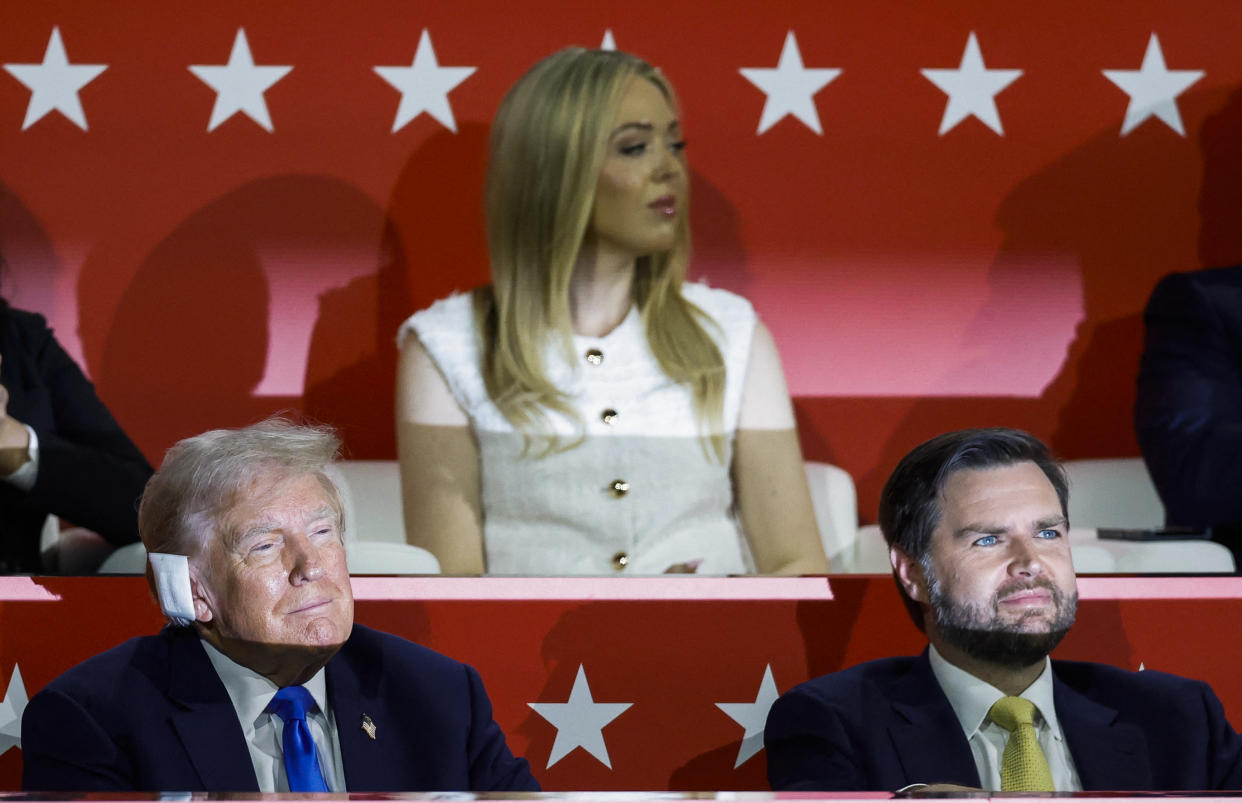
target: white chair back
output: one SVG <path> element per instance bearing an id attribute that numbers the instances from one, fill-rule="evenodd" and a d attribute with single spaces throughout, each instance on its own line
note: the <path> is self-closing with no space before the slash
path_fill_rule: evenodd
<path id="1" fill-rule="evenodd" d="M 856 489 L 850 474 L 837 466 L 815 461 L 806 461 L 805 467 L 817 524 L 825 552 L 829 560 L 832 572 L 846 572 L 853 563 L 853 549 L 857 537 L 858 523 Z"/>
<path id="2" fill-rule="evenodd" d="M 435 556 L 428 550 L 410 544 L 369 541 L 351 541 L 346 543 L 347 559 L 351 575 L 431 575 L 440 573 L 440 566 Z"/>
<path id="3" fill-rule="evenodd" d="M 113 551 L 98 567 L 97 572 L 101 574 L 144 574 L 146 565 L 146 551 L 141 541 L 120 547 Z"/>
<path id="4" fill-rule="evenodd" d="M 1065 461 L 1065 467 L 1070 481 L 1070 493 L 1068 511 L 1071 526 L 1075 528 L 1100 528 L 1143 529 L 1160 527 L 1164 524 L 1165 511 L 1141 458 L 1108 458 Z"/>
<path id="5" fill-rule="evenodd" d="M 889 557 L 888 547 L 879 526 L 875 524 L 859 527 L 851 567 L 846 570 L 851 573 L 872 574 L 891 574 L 892 569 Z"/>
<path id="6" fill-rule="evenodd" d="M 1189 540 L 1135 541 L 1112 539 L 1100 539 L 1095 528 L 1075 528 L 1070 533 L 1076 571 L 1080 573 L 1163 574 L 1199 574 L 1232 573 L 1236 567 L 1230 550 L 1221 544 L 1205 540 Z M 1079 560 L 1088 551 L 1103 556 Z"/>
<path id="7" fill-rule="evenodd" d="M 345 539 L 347 543 L 359 541 L 405 544 L 399 466 L 396 460 L 344 460 L 333 464 L 328 472 L 340 491 L 345 508 Z"/>

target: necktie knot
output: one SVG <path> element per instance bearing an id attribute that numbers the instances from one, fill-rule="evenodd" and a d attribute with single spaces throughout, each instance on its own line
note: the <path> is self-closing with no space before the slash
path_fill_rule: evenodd
<path id="1" fill-rule="evenodd" d="M 300 685 L 280 688 L 269 704 L 267 710 L 283 720 L 282 751 L 290 792 L 314 791 L 323 792 L 328 791 L 319 763 L 313 739 L 306 721 L 306 712 L 315 705 L 313 697 L 307 689 Z"/>
<path id="2" fill-rule="evenodd" d="M 1003 697 L 994 704 L 989 711 L 989 718 L 999 726 L 1010 732 L 1023 725 L 1033 725 L 1034 719 L 1034 714 L 1037 709 L 1034 703 L 1024 698 L 1018 697 Z"/>
<path id="3" fill-rule="evenodd" d="M 305 721 L 307 711 L 313 708 L 315 704 L 313 697 L 305 687 L 299 685 L 283 687 L 275 694 L 268 706 L 269 711 L 279 717 L 287 724 L 294 720 Z"/>
<path id="4" fill-rule="evenodd" d="M 1033 723 L 1036 706 L 1030 701 L 1020 697 L 1003 697 L 989 709 L 989 718 L 999 726 L 1010 732 L 1003 752 L 1000 775 L 1003 791 L 1055 791 L 1049 763 L 1040 745 Z"/>

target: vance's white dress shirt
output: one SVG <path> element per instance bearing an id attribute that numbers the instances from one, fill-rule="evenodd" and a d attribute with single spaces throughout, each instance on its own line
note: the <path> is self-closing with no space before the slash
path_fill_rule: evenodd
<path id="1" fill-rule="evenodd" d="M 929 650 L 931 669 L 954 711 L 968 740 L 983 789 L 1001 790 L 1000 771 L 1003 753 L 1010 732 L 988 719 L 988 712 L 996 701 L 1008 695 L 993 686 L 948 662 L 931 646 Z M 1046 658 L 1043 672 L 1020 696 L 1034 703 L 1037 708 L 1034 724 L 1039 742 L 1048 760 L 1055 788 L 1059 792 L 1082 791 L 1082 785 L 1056 714 L 1050 660 Z"/>

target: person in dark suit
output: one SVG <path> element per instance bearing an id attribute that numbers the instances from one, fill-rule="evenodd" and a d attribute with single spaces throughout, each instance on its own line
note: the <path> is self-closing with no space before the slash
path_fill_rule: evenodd
<path id="1" fill-rule="evenodd" d="M 1138 376 L 1135 409 L 1135 427 L 1141 451 L 1166 510 L 1168 525 L 1213 529 L 1213 539 L 1229 546 L 1242 570 L 1242 414 L 1242 265 L 1168 275 L 1155 286 L 1145 310 L 1145 346 Z"/>
<path id="2" fill-rule="evenodd" d="M 172 624 L 157 635 L 133 639 L 66 672 L 30 699 L 21 721 L 24 789 L 245 792 L 322 791 L 448 791 L 539 790 L 526 761 L 511 755 L 478 675 L 469 667 L 410 642 L 353 623 L 353 602 L 342 537 L 342 503 L 325 470 L 340 445 L 330 430 L 298 426 L 276 419 L 238 430 L 215 430 L 174 445 L 144 493 L 139 514 L 140 532 L 153 560 L 147 574 Z"/>
<path id="3" fill-rule="evenodd" d="M 1230 726 L 1214 693 L 1203 683 L 1153 671 L 1131 672 L 1099 664 L 1053 661 L 1047 657 L 1075 620 L 1077 593 L 1067 534 L 1068 485 L 1062 468 L 1035 437 L 1012 429 L 985 429 L 948 433 L 922 444 L 902 459 L 883 489 L 879 516 L 898 587 L 915 624 L 927 635 L 930 647 L 919 656 L 876 660 L 805 682 L 782 696 L 771 708 L 765 731 L 769 780 L 774 790 L 900 790 L 916 785 L 1025 791 L 1242 789 L 1242 739 Z"/>
<path id="4" fill-rule="evenodd" d="M 117 424 L 75 362 L 60 347 L 42 316 L 12 308 L 0 297 L 0 573 L 35 573 L 47 570 L 40 556 L 40 535 L 48 515 L 55 515 L 96 533 L 117 547 L 137 540 L 137 501 L 152 470 L 145 458 Z"/>

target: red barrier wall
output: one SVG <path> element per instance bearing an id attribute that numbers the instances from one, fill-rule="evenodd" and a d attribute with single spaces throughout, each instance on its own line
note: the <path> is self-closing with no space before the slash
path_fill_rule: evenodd
<path id="1" fill-rule="evenodd" d="M 917 652 L 925 643 L 908 620 L 890 577 L 844 576 L 824 579 L 710 579 L 676 578 L 577 580 L 414 578 L 354 578 L 358 621 L 426 644 L 479 669 L 513 751 L 528 758 L 546 790 L 764 790 L 765 760 L 762 750 L 735 768 L 744 731 L 717 703 L 755 703 L 768 666 L 778 692 L 809 678 L 873 658 Z M 1242 615 L 1242 578 L 1081 578 L 1079 620 L 1055 656 L 1100 661 L 1132 669 L 1146 667 L 1204 679 L 1214 686 L 1235 724 L 1242 718 L 1242 643 L 1221 637 L 1220 624 Z M 25 693 L 32 694 L 69 666 L 132 636 L 156 632 L 162 621 L 141 578 L 0 578 L 0 683 L 7 684 L 6 702 L 18 699 L 11 680 L 19 667 Z M 595 703 L 632 703 L 602 730 L 611 768 L 579 747 L 547 767 L 557 730 L 527 704 L 567 702 L 581 666 Z M 20 750 L 0 752 L 0 789 L 17 787 L 20 775 Z"/>

